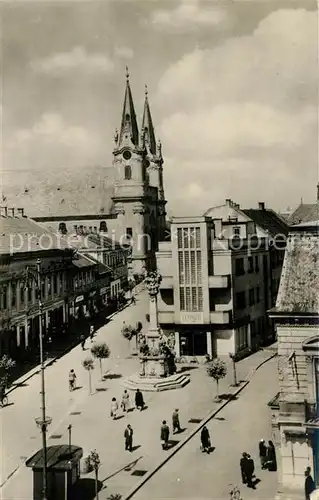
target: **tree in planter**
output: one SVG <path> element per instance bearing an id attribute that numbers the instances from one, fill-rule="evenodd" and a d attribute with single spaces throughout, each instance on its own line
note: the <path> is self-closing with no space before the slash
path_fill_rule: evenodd
<path id="1" fill-rule="evenodd" d="M 227 373 L 227 368 L 226 363 L 219 358 L 215 358 L 209 363 L 207 367 L 207 371 L 208 375 L 214 379 L 216 383 L 216 398 L 215 396 L 216 401 L 220 401 L 219 392 L 219 381 L 225 377 Z"/>
<path id="2" fill-rule="evenodd" d="M 14 360 L 12 360 L 9 356 L 5 355 L 3 355 L 0 359 L 0 385 L 5 389 L 6 389 L 9 383 L 10 372 L 15 365 L 16 364 Z"/>
<path id="3" fill-rule="evenodd" d="M 105 359 L 109 358 L 111 353 L 110 349 L 106 343 L 94 343 L 91 349 L 91 353 L 93 357 L 99 360 L 101 377 L 101 380 L 103 380 L 102 369 L 102 360 Z"/>
<path id="4" fill-rule="evenodd" d="M 92 385 L 91 376 L 91 372 L 94 368 L 94 362 L 92 358 L 87 358 L 83 360 L 82 364 L 84 368 L 88 371 L 89 379 L 89 391 L 91 395 L 92 393 Z"/>

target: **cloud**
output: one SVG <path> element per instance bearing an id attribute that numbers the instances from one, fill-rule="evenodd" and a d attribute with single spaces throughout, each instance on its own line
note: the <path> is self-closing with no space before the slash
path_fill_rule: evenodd
<path id="1" fill-rule="evenodd" d="M 87 163 L 93 163 L 97 155 L 99 145 L 94 134 L 81 126 L 67 123 L 62 116 L 56 113 L 45 113 L 41 117 L 32 127 L 19 129 L 9 138 L 3 143 L 4 149 L 3 153 L 5 165 L 10 165 L 10 169 L 27 167 L 40 168 L 53 168 L 62 166 L 83 165 Z"/>
<path id="2" fill-rule="evenodd" d="M 64 75 L 66 73 L 76 71 L 87 73 L 89 74 L 102 73 L 108 74 L 113 72 L 114 68 L 114 64 L 108 57 L 103 54 L 95 53 L 88 53 L 84 47 L 76 46 L 71 51 L 53 54 L 44 59 L 39 59 L 31 62 L 31 67 L 36 72 L 56 76 Z"/>
<path id="3" fill-rule="evenodd" d="M 159 129 L 166 158 L 165 180 L 169 193 L 174 199 L 174 209 L 192 206 L 199 211 L 209 205 L 220 202 L 226 197 L 236 198 L 247 205 L 256 203 L 256 185 L 263 190 L 265 200 L 276 206 L 298 203 L 300 196 L 315 198 L 310 188 L 316 183 L 318 175 L 317 158 L 318 138 L 317 91 L 317 13 L 300 10 L 278 10 L 262 20 L 252 35 L 227 40 L 224 44 L 210 50 L 196 50 L 186 55 L 169 68 L 159 82 L 157 104 L 164 118 Z M 182 174 L 184 181 L 184 192 L 180 194 L 180 180 Z M 192 185 L 196 174 L 196 190 Z"/>
<path id="4" fill-rule="evenodd" d="M 134 56 L 134 52 L 132 48 L 124 46 L 119 46 L 115 48 L 115 56 L 125 59 L 132 59 Z"/>
<path id="5" fill-rule="evenodd" d="M 220 5 L 210 6 L 205 5 L 205 7 L 202 7 L 199 0 L 180 0 L 179 5 L 174 9 L 163 10 L 165 9 L 155 10 L 152 14 L 151 21 L 155 28 L 160 29 L 187 30 L 196 29 L 200 26 L 218 26 L 225 22 L 228 18 L 228 14 L 226 9 Z"/>

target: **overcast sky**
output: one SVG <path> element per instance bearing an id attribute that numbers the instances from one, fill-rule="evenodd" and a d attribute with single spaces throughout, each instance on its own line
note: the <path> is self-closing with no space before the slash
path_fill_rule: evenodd
<path id="1" fill-rule="evenodd" d="M 2 168 L 17 176 L 17 170 L 36 168 L 46 170 L 69 167 L 87 168 L 91 165 L 111 166 L 114 128 L 119 127 L 125 84 L 125 64 L 129 66 L 131 84 L 137 115 L 141 121 L 144 93 L 144 83 L 148 84 L 149 96 L 156 134 L 163 142 L 165 188 L 170 211 L 176 214 L 199 213 L 229 197 L 247 208 L 263 201 L 277 209 L 298 204 L 302 196 L 305 201 L 314 202 L 318 175 L 317 77 L 317 21 L 316 2 L 304 0 L 297 2 L 274 0 L 228 1 L 172 0 L 120 0 L 53 2 L 14 1 L 1 3 L 2 63 Z"/>

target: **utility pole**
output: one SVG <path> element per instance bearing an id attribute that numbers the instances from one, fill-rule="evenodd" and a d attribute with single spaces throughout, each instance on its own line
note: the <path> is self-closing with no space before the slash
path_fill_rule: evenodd
<path id="1" fill-rule="evenodd" d="M 71 452 L 71 438 L 72 426 L 70 423 L 68 427 L 67 430 L 68 428 L 69 438 L 69 452 Z"/>

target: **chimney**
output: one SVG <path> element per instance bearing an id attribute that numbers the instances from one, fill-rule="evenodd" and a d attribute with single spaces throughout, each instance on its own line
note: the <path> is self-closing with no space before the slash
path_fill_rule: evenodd
<path id="1" fill-rule="evenodd" d="M 3 216 L 7 217 L 8 215 L 8 211 L 7 207 L 0 207 L 0 215 Z"/>
<path id="2" fill-rule="evenodd" d="M 22 217 L 26 217 L 24 215 L 24 208 L 17 208 L 18 216 L 22 218 Z"/>
<path id="3" fill-rule="evenodd" d="M 9 210 L 10 213 L 11 211 L 11 216 L 9 213 L 9 216 L 14 217 L 15 215 L 15 210 L 16 209 L 12 208 L 7 209 Z"/>
<path id="4" fill-rule="evenodd" d="M 225 200 L 226 202 L 227 207 L 228 206 L 232 206 L 232 202 L 231 199 L 227 199 Z"/>
<path id="5" fill-rule="evenodd" d="M 265 210 L 265 203 L 263 202 L 259 202 L 258 205 L 259 210 Z"/>

